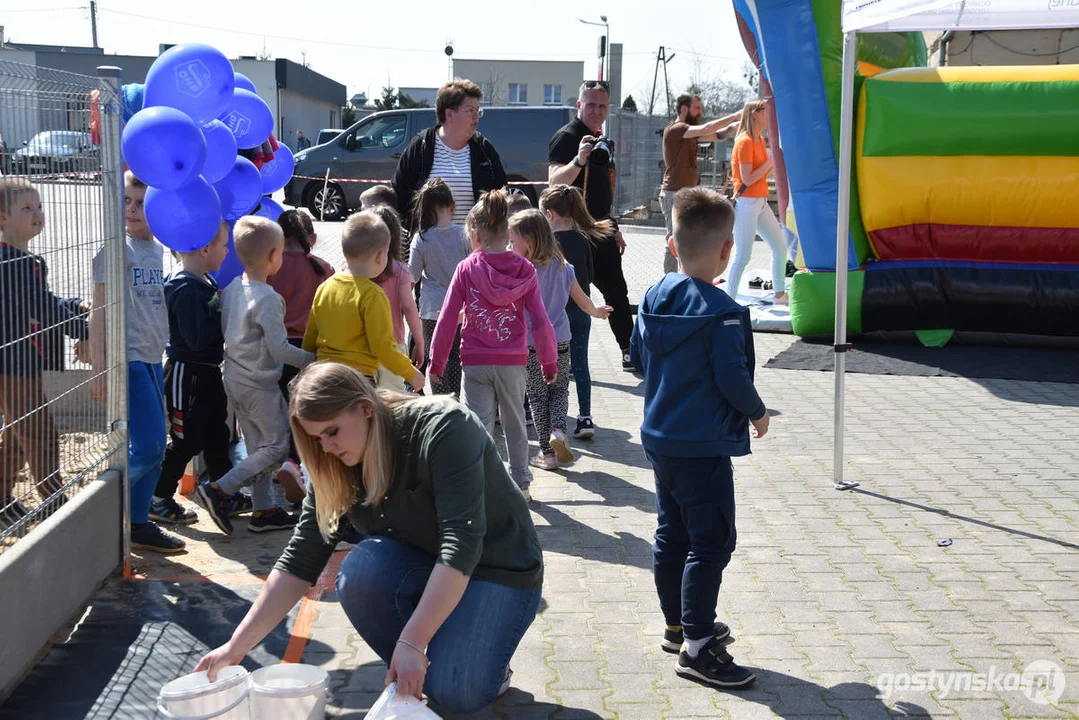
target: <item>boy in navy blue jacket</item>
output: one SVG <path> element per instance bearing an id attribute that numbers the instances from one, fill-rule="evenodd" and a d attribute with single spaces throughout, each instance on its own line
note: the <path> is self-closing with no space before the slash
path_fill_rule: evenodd
<path id="1" fill-rule="evenodd" d="M 188 462 L 202 452 L 210 476 L 215 480 L 226 474 L 232 467 L 229 451 L 231 436 L 227 423 L 227 397 L 223 386 L 221 366 L 224 348 L 220 294 L 216 282 L 209 273 L 219 270 L 228 252 L 229 225 L 222 223 L 214 240 L 200 250 L 180 254 L 182 269 L 171 274 L 164 284 L 164 293 L 168 312 L 169 334 L 164 371 L 164 386 L 169 438 L 150 510 L 150 518 L 158 522 L 188 524 L 197 521 L 196 512 L 181 506 L 174 497 Z"/>
<path id="2" fill-rule="evenodd" d="M 752 672 L 735 664 L 722 641 L 730 635 L 727 626 L 714 620 L 721 578 L 735 548 L 735 505 L 731 457 L 750 453 L 750 435 L 761 437 L 768 431 L 769 415 L 753 384 L 754 354 L 749 312 L 712 284 L 728 265 L 732 248 L 733 208 L 718 193 L 702 188 L 688 188 L 678 192 L 674 201 L 671 252 L 678 258 L 680 273 L 670 273 L 645 293 L 631 340 L 631 360 L 645 375 L 645 406 L 640 438 L 655 475 L 658 521 L 653 549 L 655 583 L 667 627 L 662 648 L 679 654 L 676 673 L 721 688 L 745 687 L 756 678 Z"/>

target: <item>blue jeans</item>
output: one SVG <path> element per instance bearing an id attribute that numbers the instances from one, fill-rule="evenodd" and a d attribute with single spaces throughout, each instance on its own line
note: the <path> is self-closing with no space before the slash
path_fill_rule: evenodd
<path id="1" fill-rule="evenodd" d="M 162 367 L 161 363 L 128 362 L 128 451 L 129 455 L 130 519 L 132 524 L 142 524 L 147 522 L 153 495 L 161 472 L 167 438 Z"/>
<path id="2" fill-rule="evenodd" d="M 734 487 L 730 457 L 684 458 L 665 456 L 645 451 L 654 470 L 658 523 L 653 550 L 654 578 L 663 614 L 668 625 L 681 625 L 686 639 L 701 639 L 709 637 L 714 633 L 715 612 L 723 571 L 729 563 L 736 544 Z"/>
<path id="3" fill-rule="evenodd" d="M 592 318 L 572 302 L 566 307 L 571 331 L 570 352 L 571 370 L 574 379 L 578 400 L 580 417 L 591 417 L 591 380 L 588 359 L 588 348 Z"/>
<path id="4" fill-rule="evenodd" d="M 427 651 L 430 664 L 423 689 L 434 703 L 449 711 L 465 714 L 477 712 L 494 701 L 503 682 L 511 659 L 520 641 L 537 614 L 542 588 L 514 588 L 471 578 L 460 602 L 433 637 Z M 434 557 L 414 547 L 387 537 L 373 536 L 364 539 L 346 557 L 338 573 L 337 588 L 339 602 L 365 642 L 388 664 L 402 631 L 419 603 L 435 563 Z"/>

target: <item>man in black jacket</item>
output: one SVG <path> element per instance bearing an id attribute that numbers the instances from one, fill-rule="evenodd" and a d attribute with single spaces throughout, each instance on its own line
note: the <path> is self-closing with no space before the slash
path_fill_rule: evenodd
<path id="1" fill-rule="evenodd" d="M 549 185 L 565 184 L 582 188 L 589 213 L 597 220 L 610 219 L 615 225 L 615 235 L 592 244 L 594 283 L 600 290 L 606 303 L 614 309 L 608 320 L 621 350 L 623 369 L 630 372 L 636 370 L 628 355 L 633 323 L 621 258 L 625 245 L 615 219 L 611 214 L 615 190 L 613 152 L 610 147 L 609 160 L 604 163 L 592 162 L 593 141 L 602 135 L 602 127 L 609 111 L 609 85 L 603 81 L 587 81 L 581 86 L 577 103 L 578 116 L 554 135 L 549 144 Z"/>
<path id="2" fill-rule="evenodd" d="M 443 85 L 436 96 L 436 112 L 438 124 L 419 133 L 406 148 L 399 161 L 392 183 L 398 198 L 398 209 L 405 227 L 412 228 L 413 198 L 427 179 L 440 176 L 450 187 L 456 202 L 455 222 L 463 224 L 468 212 L 484 191 L 506 186 L 506 175 L 499 156 L 494 147 L 477 129 L 481 113 L 482 90 L 471 81 L 458 79 Z"/>

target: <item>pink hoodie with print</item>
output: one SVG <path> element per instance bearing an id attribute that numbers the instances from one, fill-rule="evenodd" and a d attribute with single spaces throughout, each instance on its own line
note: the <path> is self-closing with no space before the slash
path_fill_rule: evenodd
<path id="1" fill-rule="evenodd" d="M 525 365 L 528 357 L 527 332 L 525 320 L 525 312 L 531 315 L 533 335 L 537 354 L 545 376 L 557 372 L 557 351 L 554 332 L 543 303 L 534 266 L 526 259 L 512 252 L 475 252 L 459 264 L 451 281 L 432 340 L 430 373 L 437 376 L 443 374 L 455 335 L 459 312 L 464 308 L 465 322 L 461 334 L 460 358 L 463 366 L 486 365 Z"/>

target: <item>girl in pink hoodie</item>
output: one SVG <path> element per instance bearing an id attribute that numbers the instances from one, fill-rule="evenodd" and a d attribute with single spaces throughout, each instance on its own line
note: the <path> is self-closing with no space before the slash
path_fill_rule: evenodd
<path id="1" fill-rule="evenodd" d="M 523 257 L 507 250 L 508 220 L 507 194 L 502 189 L 484 193 L 469 215 L 466 227 L 474 252 L 458 266 L 451 281 L 435 330 L 432 343 L 430 377 L 437 381 L 444 370 L 456 330 L 457 320 L 463 308 L 465 320 L 461 333 L 460 353 L 463 377 L 462 400 L 483 422 L 489 433 L 493 430 L 496 408 L 501 408 L 501 423 L 506 439 L 511 475 L 528 500 L 532 475 L 528 465 L 528 441 L 523 407 L 526 388 L 526 364 L 529 352 L 525 313 L 529 315 L 535 347 L 545 382 L 554 383 L 557 372 L 557 352 L 554 332 L 543 303 L 534 266 Z"/>

